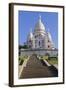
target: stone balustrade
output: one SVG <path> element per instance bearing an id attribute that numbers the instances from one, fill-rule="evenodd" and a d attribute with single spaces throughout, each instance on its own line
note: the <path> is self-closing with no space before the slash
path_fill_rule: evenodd
<path id="1" fill-rule="evenodd" d="M 58 56 L 58 50 L 56 49 L 52 50 L 44 49 L 21 49 L 20 51 L 20 55 L 24 56 L 25 55 L 29 56 L 33 54 L 42 55 L 42 56 L 47 55 L 52 56 L 50 57 L 54 56 Z"/>

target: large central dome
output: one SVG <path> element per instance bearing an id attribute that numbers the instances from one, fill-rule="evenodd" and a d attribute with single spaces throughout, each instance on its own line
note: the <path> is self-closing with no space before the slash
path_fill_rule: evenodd
<path id="1" fill-rule="evenodd" d="M 34 28 L 35 32 L 37 31 L 38 32 L 45 32 L 45 27 L 41 20 L 41 16 L 39 16 L 39 19 L 35 26 L 35 30 Z"/>

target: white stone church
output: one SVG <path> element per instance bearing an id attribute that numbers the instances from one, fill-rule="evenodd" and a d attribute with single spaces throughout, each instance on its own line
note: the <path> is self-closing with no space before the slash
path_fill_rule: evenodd
<path id="1" fill-rule="evenodd" d="M 51 35 L 49 31 L 47 33 L 44 23 L 42 21 L 41 16 L 39 16 L 39 18 L 35 26 L 34 31 L 33 33 L 32 30 L 30 32 L 27 38 L 27 39 L 26 43 L 29 48 L 36 49 L 54 49 L 54 43 L 53 43 Z"/>

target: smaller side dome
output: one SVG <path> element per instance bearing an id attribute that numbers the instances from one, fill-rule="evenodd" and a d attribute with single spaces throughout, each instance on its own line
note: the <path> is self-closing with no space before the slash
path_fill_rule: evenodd
<path id="1" fill-rule="evenodd" d="M 30 29 L 30 32 L 28 36 L 28 40 L 32 40 L 34 37 L 32 31 L 32 29 Z"/>
<path id="2" fill-rule="evenodd" d="M 52 49 L 54 46 L 54 45 L 50 32 L 47 32 L 49 42 L 50 42 Z"/>
<path id="3" fill-rule="evenodd" d="M 50 32 L 47 32 L 48 37 L 49 41 L 53 42 L 52 41 L 52 40 Z"/>

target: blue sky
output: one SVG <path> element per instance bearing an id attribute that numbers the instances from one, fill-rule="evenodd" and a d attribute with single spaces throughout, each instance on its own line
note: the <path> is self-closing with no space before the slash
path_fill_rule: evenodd
<path id="1" fill-rule="evenodd" d="M 23 45 L 24 43 L 25 42 L 26 42 L 28 34 L 29 34 L 30 30 L 31 27 L 33 32 L 34 31 L 35 25 L 37 22 L 39 18 L 39 15 L 41 15 L 42 22 L 44 23 L 46 30 L 47 32 L 49 28 L 49 32 L 51 33 L 52 39 L 56 48 L 58 48 L 58 13 L 54 12 L 36 12 L 32 11 L 34 12 L 30 11 L 19 11 L 19 16 L 18 17 L 19 23 L 18 27 L 19 31 L 19 45 Z"/>

